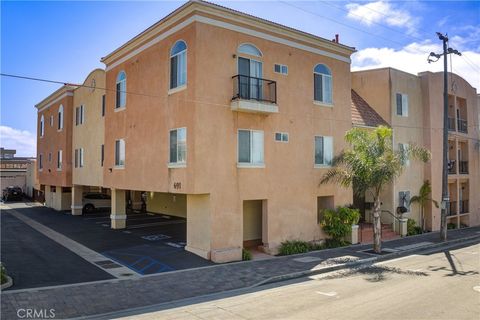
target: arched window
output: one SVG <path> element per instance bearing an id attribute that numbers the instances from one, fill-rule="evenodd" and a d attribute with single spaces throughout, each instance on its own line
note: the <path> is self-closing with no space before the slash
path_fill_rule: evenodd
<path id="1" fill-rule="evenodd" d="M 58 112 L 58 130 L 62 130 L 63 129 L 64 115 L 64 110 L 63 105 L 60 105 Z"/>
<path id="2" fill-rule="evenodd" d="M 261 52 L 258 48 L 251 44 L 241 44 L 238 49 L 238 52 L 241 53 L 259 57 L 262 57 L 262 53 Z"/>
<path id="3" fill-rule="evenodd" d="M 43 137 L 44 135 L 44 115 L 41 116 L 40 124 L 39 133 L 40 131 L 40 136 Z"/>
<path id="4" fill-rule="evenodd" d="M 186 84 L 187 70 L 187 47 L 185 41 L 180 40 L 175 43 L 170 52 L 170 89 L 176 88 L 182 86 Z"/>
<path id="5" fill-rule="evenodd" d="M 126 93 L 127 87 L 126 78 L 126 74 L 123 70 L 117 75 L 116 84 L 116 103 L 115 108 L 120 108 L 125 107 L 126 103 Z"/>
<path id="6" fill-rule="evenodd" d="M 314 100 L 320 102 L 328 104 L 332 104 L 332 77 L 330 69 L 326 65 L 322 64 L 317 64 L 314 69 Z"/>

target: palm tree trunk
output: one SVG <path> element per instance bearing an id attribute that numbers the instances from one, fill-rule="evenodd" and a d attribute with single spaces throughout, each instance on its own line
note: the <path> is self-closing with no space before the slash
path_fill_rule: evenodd
<path id="1" fill-rule="evenodd" d="M 378 197 L 376 197 L 374 201 L 373 218 L 373 225 L 374 237 L 373 250 L 377 253 L 381 253 L 381 222 L 380 215 L 381 211 L 380 204 L 381 206 L 380 201 Z"/>

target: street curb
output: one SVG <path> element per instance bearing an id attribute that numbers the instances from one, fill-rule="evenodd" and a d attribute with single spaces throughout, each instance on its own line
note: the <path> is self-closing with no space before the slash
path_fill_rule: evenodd
<path id="1" fill-rule="evenodd" d="M 480 235 L 476 235 L 474 236 L 466 237 L 428 245 L 420 247 L 394 252 L 376 257 L 367 258 L 345 263 L 308 270 L 287 274 L 272 277 L 246 288 L 252 288 L 264 285 L 298 278 L 326 273 L 343 269 L 363 266 L 365 265 L 392 259 L 392 258 L 399 257 L 411 254 L 417 251 L 421 251 L 458 243 L 469 242 L 475 240 L 480 240 Z"/>
<path id="2" fill-rule="evenodd" d="M 0 290 L 2 290 L 2 291 L 12 286 L 13 284 L 13 279 L 9 276 L 7 274 L 6 278 L 7 276 L 7 282 L 5 282 L 5 283 L 1 285 Z"/>

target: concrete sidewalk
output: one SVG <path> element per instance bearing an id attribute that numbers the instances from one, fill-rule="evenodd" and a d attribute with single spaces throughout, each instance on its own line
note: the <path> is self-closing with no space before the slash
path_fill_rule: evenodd
<path id="1" fill-rule="evenodd" d="M 444 245 L 439 239 L 439 234 L 436 232 L 384 242 L 383 248 L 392 253 L 380 256 L 372 255 L 360 251 L 370 249 L 372 245 L 358 245 L 342 248 L 318 251 L 309 253 L 263 260 L 224 264 L 152 275 L 136 279 L 122 280 L 117 279 L 91 283 L 45 288 L 7 291 L 2 293 L 2 317 L 6 319 L 16 319 L 18 308 L 55 309 L 56 318 L 68 318 L 94 315 L 147 306 L 236 289 L 246 288 L 307 275 L 331 271 L 336 269 L 384 260 L 412 253 L 420 249 Z M 471 240 L 480 241 L 480 227 L 448 231 L 449 243 Z"/>

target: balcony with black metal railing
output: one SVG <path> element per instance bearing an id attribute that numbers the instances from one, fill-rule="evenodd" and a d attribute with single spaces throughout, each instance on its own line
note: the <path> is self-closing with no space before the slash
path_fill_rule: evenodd
<path id="1" fill-rule="evenodd" d="M 231 102 L 231 106 L 232 110 L 245 112 L 269 114 L 278 112 L 277 99 L 277 88 L 276 81 L 260 78 L 241 75 L 236 75 L 232 77 L 233 83 L 233 96 Z"/>
<path id="2" fill-rule="evenodd" d="M 468 166 L 468 161 L 460 161 L 459 164 L 459 173 L 462 174 L 467 174 L 469 173 Z"/>
<path id="3" fill-rule="evenodd" d="M 448 130 L 451 131 L 456 131 L 455 122 L 455 118 L 449 117 L 448 118 Z"/>
<path id="4" fill-rule="evenodd" d="M 451 201 L 448 203 L 447 210 L 447 214 L 448 216 L 452 216 L 457 214 L 457 202 L 455 201 Z"/>
<path id="5" fill-rule="evenodd" d="M 467 120 L 462 119 L 458 118 L 457 121 L 457 131 L 460 132 L 464 133 L 468 133 L 468 125 Z"/>
<path id="6" fill-rule="evenodd" d="M 469 201 L 467 200 L 463 200 L 459 202 L 459 212 L 460 214 L 464 214 L 469 213 Z"/>

